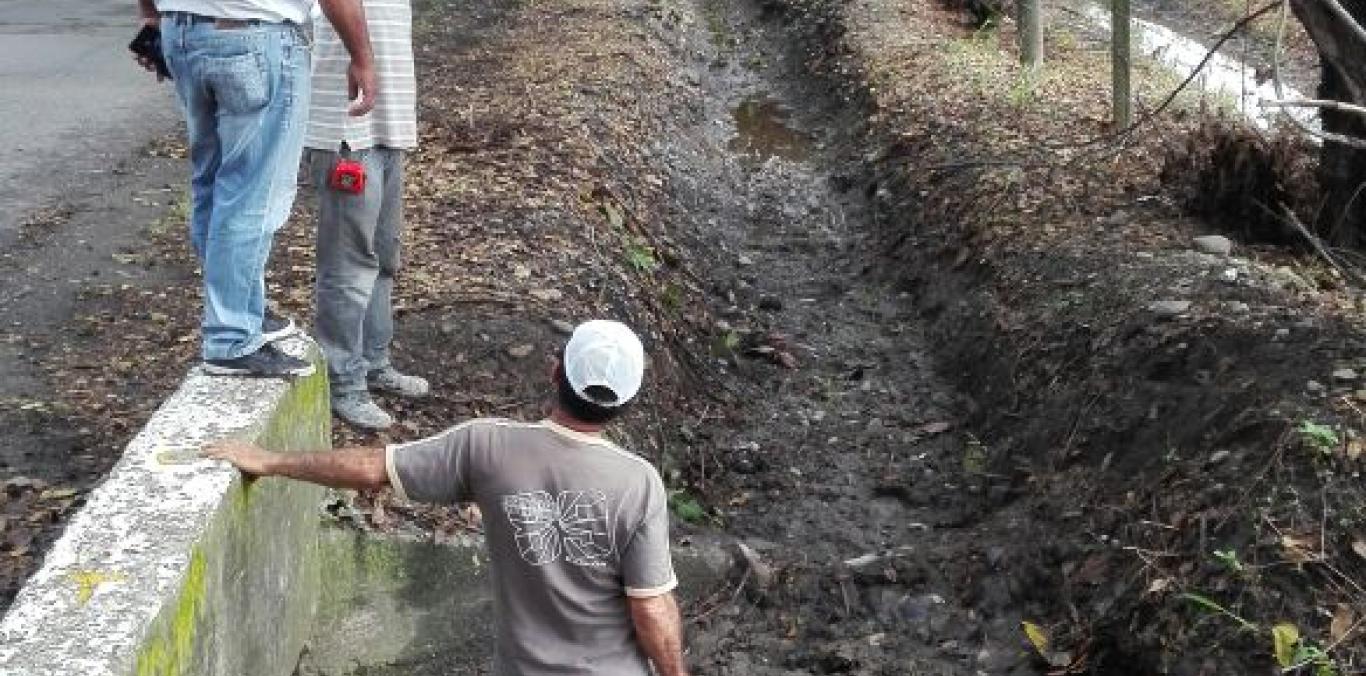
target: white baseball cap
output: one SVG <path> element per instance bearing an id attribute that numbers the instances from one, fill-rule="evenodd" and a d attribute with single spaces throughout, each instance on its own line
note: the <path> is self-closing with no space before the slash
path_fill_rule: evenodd
<path id="1" fill-rule="evenodd" d="M 563 368 L 567 379 L 574 392 L 585 400 L 609 408 L 624 405 L 637 394 L 641 386 L 645 362 L 644 349 L 638 337 L 623 323 L 610 320 L 592 320 L 577 325 L 564 349 Z"/>

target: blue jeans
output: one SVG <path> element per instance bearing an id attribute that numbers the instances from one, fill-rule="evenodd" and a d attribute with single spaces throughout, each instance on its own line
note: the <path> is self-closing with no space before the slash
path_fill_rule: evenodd
<path id="1" fill-rule="evenodd" d="M 161 25 L 163 52 L 186 116 L 192 164 L 190 238 L 202 267 L 204 292 L 203 351 L 204 359 L 231 359 L 252 353 L 262 346 L 261 324 L 265 308 L 264 272 L 274 233 L 285 223 L 293 204 L 309 100 L 310 46 L 298 25 L 254 22 L 229 27 L 216 24 L 213 19 L 175 12 L 164 15 Z"/>

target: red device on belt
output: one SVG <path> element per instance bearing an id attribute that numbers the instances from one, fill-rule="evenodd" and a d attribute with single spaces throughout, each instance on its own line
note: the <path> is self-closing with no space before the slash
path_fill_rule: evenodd
<path id="1" fill-rule="evenodd" d="M 330 175 L 329 182 L 330 187 L 335 190 L 357 194 L 363 193 L 366 179 L 364 165 L 359 161 L 351 159 L 347 149 L 344 144 Z"/>

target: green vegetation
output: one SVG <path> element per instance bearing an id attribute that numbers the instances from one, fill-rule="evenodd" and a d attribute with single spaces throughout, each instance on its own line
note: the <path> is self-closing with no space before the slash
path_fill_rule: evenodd
<path id="1" fill-rule="evenodd" d="M 670 491 L 668 501 L 669 507 L 675 516 L 688 523 L 699 523 L 705 520 L 707 515 L 706 510 L 697 499 L 681 489 Z"/>
<path id="2" fill-rule="evenodd" d="M 1246 571 L 1246 567 L 1239 559 L 1237 552 L 1231 549 L 1226 550 L 1215 550 L 1213 553 L 1214 558 L 1220 562 L 1229 571 L 1236 574 L 1240 574 Z"/>
<path id="3" fill-rule="evenodd" d="M 1330 454 L 1341 445 L 1341 441 L 1339 435 L 1331 426 L 1320 424 L 1307 419 L 1302 421 L 1298 429 L 1302 441 L 1310 448 L 1324 454 Z"/>
<path id="4" fill-rule="evenodd" d="M 630 267 L 640 272 L 650 273 L 656 270 L 660 264 L 653 247 L 638 241 L 627 244 L 625 251 L 626 261 Z"/>
<path id="5" fill-rule="evenodd" d="M 1251 632 L 1259 631 L 1258 625 L 1233 612 L 1207 596 L 1195 593 L 1183 593 L 1181 597 L 1202 608 L 1227 617 L 1239 625 L 1241 629 Z"/>

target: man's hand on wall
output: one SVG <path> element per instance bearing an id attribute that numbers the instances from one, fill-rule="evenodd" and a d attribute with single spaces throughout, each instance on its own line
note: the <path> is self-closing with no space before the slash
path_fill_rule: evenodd
<path id="1" fill-rule="evenodd" d="M 275 454 L 264 450 L 251 443 L 235 440 L 224 440 L 209 444 L 200 452 L 203 457 L 227 461 L 247 475 L 256 476 L 267 475 L 271 473 L 271 464 L 275 458 Z"/>

